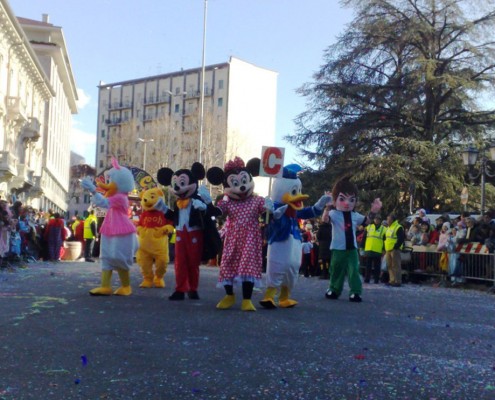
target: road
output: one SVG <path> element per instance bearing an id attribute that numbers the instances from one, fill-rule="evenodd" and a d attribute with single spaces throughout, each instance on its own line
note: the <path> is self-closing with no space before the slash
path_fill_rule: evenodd
<path id="1" fill-rule="evenodd" d="M 202 300 L 168 301 L 174 286 L 173 267 L 166 273 L 166 289 L 139 289 L 140 275 L 136 265 L 130 276 L 134 292 L 130 297 L 91 297 L 87 292 L 99 283 L 99 264 L 80 262 L 27 264 L 26 268 L 0 269 L 0 399 L 64 399 L 277 399 L 284 400 L 299 399 L 495 399 L 495 296 L 487 292 L 415 285 L 393 288 L 373 284 L 364 286 L 363 303 L 350 303 L 346 291 L 338 301 L 324 299 L 327 282 L 314 278 L 300 278 L 293 297 L 300 302 L 296 308 L 242 312 L 239 299 L 231 310 L 216 310 L 215 305 L 223 296 L 223 290 L 216 288 L 217 268 L 202 267 L 199 293 Z M 253 297 L 256 305 L 262 297 L 262 291 L 256 291 Z"/>

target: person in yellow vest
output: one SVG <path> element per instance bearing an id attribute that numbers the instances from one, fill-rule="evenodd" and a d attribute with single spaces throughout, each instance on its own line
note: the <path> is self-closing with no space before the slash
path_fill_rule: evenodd
<path id="1" fill-rule="evenodd" d="M 373 271 L 374 284 L 378 284 L 380 275 L 381 263 L 381 258 L 383 254 L 385 233 L 386 229 L 381 223 L 381 215 L 375 215 L 372 223 L 365 228 L 365 244 L 364 248 L 366 260 L 366 266 L 364 283 L 370 283 L 371 275 Z"/>
<path id="2" fill-rule="evenodd" d="M 392 213 L 387 218 L 388 228 L 386 228 L 384 245 L 386 253 L 386 262 L 389 275 L 389 286 L 400 287 L 402 283 L 401 254 L 400 252 L 403 246 L 405 239 L 405 233 L 403 228 L 397 219 L 396 215 Z"/>
<path id="3" fill-rule="evenodd" d="M 93 253 L 94 242 L 96 238 L 97 234 L 97 218 L 94 214 L 94 210 L 90 210 L 88 216 L 84 222 L 84 234 L 85 246 L 84 253 L 85 261 L 90 262 L 96 262 L 92 257 Z"/>

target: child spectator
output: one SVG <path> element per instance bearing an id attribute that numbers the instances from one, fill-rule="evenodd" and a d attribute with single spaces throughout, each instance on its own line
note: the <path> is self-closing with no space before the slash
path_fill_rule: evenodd
<path id="1" fill-rule="evenodd" d="M 302 263 L 300 271 L 300 274 L 304 274 L 305 277 L 309 277 L 309 273 L 311 266 L 311 251 L 313 246 L 311 242 L 310 242 L 305 234 L 301 237 L 303 238 L 302 249 Z"/>

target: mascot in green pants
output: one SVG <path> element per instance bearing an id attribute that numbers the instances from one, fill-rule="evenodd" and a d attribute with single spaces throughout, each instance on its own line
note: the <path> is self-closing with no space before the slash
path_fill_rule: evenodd
<path id="1" fill-rule="evenodd" d="M 354 302 L 361 302 L 362 284 L 359 272 L 359 259 L 355 232 L 359 225 L 366 225 L 368 221 L 373 220 L 373 215 L 380 211 L 382 205 L 379 197 L 372 202 L 370 217 L 367 217 L 354 211 L 357 202 L 358 190 L 355 184 L 349 181 L 349 178 L 345 178 L 338 181 L 334 186 L 332 190 L 332 197 L 335 208 L 329 212 L 329 216 L 332 227 L 332 240 L 330 246 L 332 254 L 330 269 L 330 284 L 325 296 L 328 299 L 334 300 L 338 299 L 342 292 L 345 279 L 348 275 L 348 282 L 350 289 L 350 294 L 349 301 Z"/>

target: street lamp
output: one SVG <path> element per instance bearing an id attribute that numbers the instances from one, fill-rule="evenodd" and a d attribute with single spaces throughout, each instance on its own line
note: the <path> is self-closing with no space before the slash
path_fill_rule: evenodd
<path id="1" fill-rule="evenodd" d="M 141 141 L 144 145 L 143 154 L 143 170 L 146 171 L 146 164 L 147 144 L 155 141 L 152 138 L 150 139 L 139 138 L 137 139 L 140 143 Z"/>
<path id="2" fill-rule="evenodd" d="M 489 150 L 491 159 L 493 162 L 495 159 L 495 143 L 491 143 L 487 145 L 483 151 L 480 161 L 480 170 L 476 173 L 473 174 L 474 167 L 478 159 L 479 151 L 472 146 L 470 146 L 462 152 L 463 161 L 464 165 L 469 167 L 469 172 L 468 172 L 470 180 L 474 180 L 481 176 L 481 214 L 483 215 L 485 211 L 485 193 L 486 177 L 495 177 L 495 172 L 491 172 L 490 167 L 488 164 L 489 158 L 485 155 L 485 150 Z"/>

